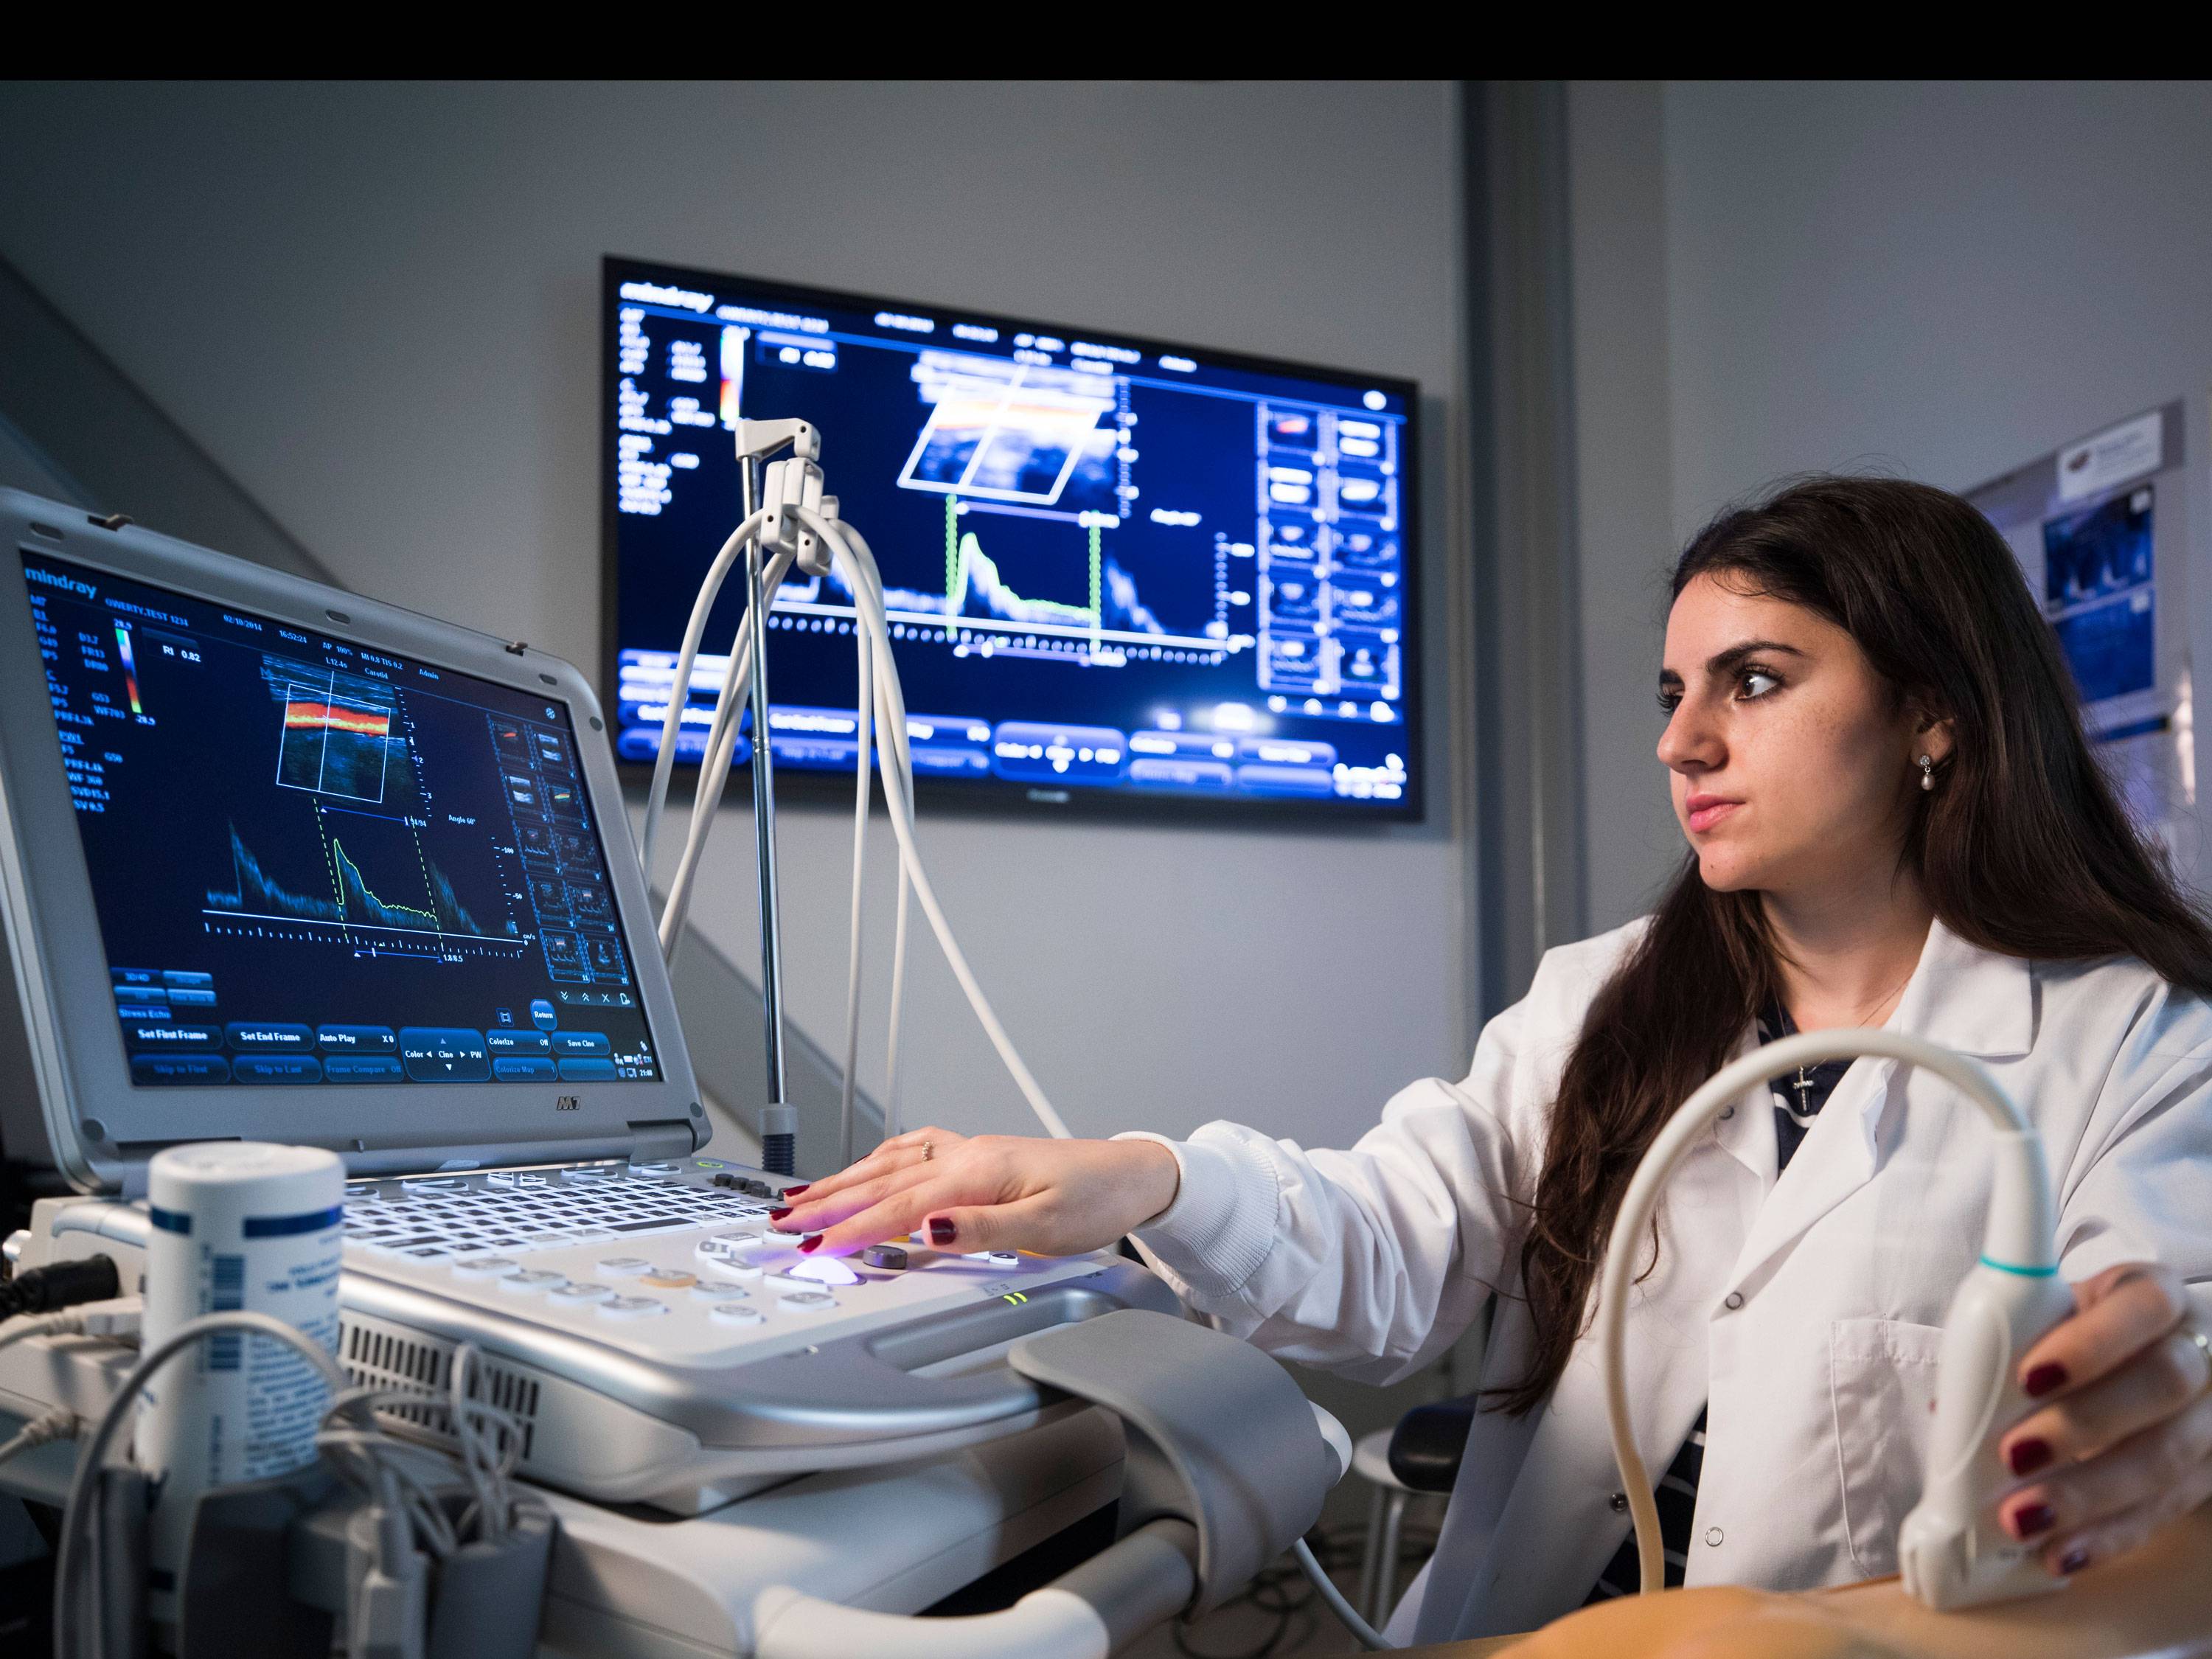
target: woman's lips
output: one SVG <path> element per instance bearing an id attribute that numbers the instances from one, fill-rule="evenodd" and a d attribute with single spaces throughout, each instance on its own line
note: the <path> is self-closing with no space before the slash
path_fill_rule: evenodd
<path id="1" fill-rule="evenodd" d="M 1686 803 L 1687 827 L 1692 834 L 1704 833 L 1712 829 L 1742 804 L 1739 800 L 1703 794 L 1691 797 Z"/>

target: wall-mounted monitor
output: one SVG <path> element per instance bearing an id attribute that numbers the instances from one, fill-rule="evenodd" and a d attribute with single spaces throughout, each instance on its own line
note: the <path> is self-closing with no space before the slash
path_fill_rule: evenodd
<path id="1" fill-rule="evenodd" d="M 700 578 L 742 513 L 730 423 L 738 417 L 803 416 L 821 428 L 828 484 L 881 562 L 920 787 L 937 799 L 1101 807 L 1202 803 L 1231 812 L 1306 811 L 1398 819 L 1419 815 L 1415 386 L 1409 382 L 947 307 L 822 291 L 610 258 L 605 274 L 605 629 L 618 757 L 641 765 L 655 759 L 678 650 Z M 769 613 L 770 744 L 779 777 L 851 773 L 856 747 L 852 598 L 836 576 L 786 583 Z M 730 583 L 714 614 L 684 710 L 678 759 L 696 763 L 742 609 L 742 581 Z"/>

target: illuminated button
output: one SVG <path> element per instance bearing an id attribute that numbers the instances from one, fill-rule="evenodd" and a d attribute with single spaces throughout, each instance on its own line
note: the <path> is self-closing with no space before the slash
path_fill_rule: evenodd
<path id="1" fill-rule="evenodd" d="M 836 1297 L 823 1291 L 808 1289 L 786 1291 L 779 1297 L 779 1304 L 785 1309 L 798 1312 L 820 1313 L 834 1310 L 838 1304 Z"/>
<path id="2" fill-rule="evenodd" d="M 500 1278 L 520 1268 L 520 1263 L 509 1257 L 495 1255 L 471 1260 L 457 1261 L 450 1269 L 456 1278 L 466 1280 L 479 1280 Z"/>
<path id="3" fill-rule="evenodd" d="M 908 1267 L 908 1258 L 906 1251 L 899 1247 L 887 1244 L 870 1246 L 862 1254 L 862 1260 L 866 1266 L 893 1271 L 902 1270 Z"/>
<path id="4" fill-rule="evenodd" d="M 732 1301 L 717 1304 L 709 1310 L 709 1317 L 717 1322 L 734 1326 L 757 1326 L 764 1322 L 764 1316 L 758 1310 L 742 1303 Z"/>
<path id="5" fill-rule="evenodd" d="M 516 1294 L 539 1294 L 554 1290 L 569 1282 L 564 1275 L 552 1271 L 524 1269 L 504 1275 L 496 1281 L 500 1289 Z"/>
<path id="6" fill-rule="evenodd" d="M 801 1261 L 787 1270 L 792 1279 L 808 1281 L 822 1285 L 849 1285 L 860 1282 L 860 1276 L 848 1264 L 839 1259 L 817 1257 Z"/>
<path id="7" fill-rule="evenodd" d="M 667 1304 L 653 1298 L 631 1296 L 617 1296 L 597 1304 L 600 1316 L 620 1320 L 635 1320 L 664 1315 L 669 1311 Z"/>
<path id="8" fill-rule="evenodd" d="M 646 1259 L 625 1256 L 601 1259 L 596 1265 L 599 1271 L 614 1277 L 635 1277 L 647 1273 L 652 1270 L 653 1264 Z"/>
<path id="9" fill-rule="evenodd" d="M 586 1281 L 567 1284 L 549 1292 L 549 1301 L 574 1305 L 592 1304 L 610 1298 L 615 1294 L 610 1286 L 592 1282 Z"/>
<path id="10" fill-rule="evenodd" d="M 738 1302 L 749 1299 L 750 1292 L 738 1285 L 703 1282 L 693 1285 L 690 1293 L 694 1299 L 709 1303 Z"/>
<path id="11" fill-rule="evenodd" d="M 641 1282 L 645 1285 L 661 1289 L 683 1289 L 690 1287 L 697 1282 L 696 1275 L 690 1273 L 678 1270 L 665 1270 L 644 1276 Z"/>

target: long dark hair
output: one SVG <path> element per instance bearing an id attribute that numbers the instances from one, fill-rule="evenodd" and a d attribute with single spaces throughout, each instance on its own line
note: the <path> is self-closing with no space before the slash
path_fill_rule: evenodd
<path id="1" fill-rule="evenodd" d="M 1673 573 L 1673 597 L 1702 574 L 1804 607 L 1848 631 L 1889 688 L 1954 724 L 1954 748 L 1914 813 L 1902 854 L 1943 925 L 1975 945 L 2016 957 L 2052 960 L 2134 956 L 2175 986 L 2212 994 L 2212 933 L 2126 817 L 2086 743 L 2072 681 L 2011 553 L 1990 522 L 1965 500 L 1924 484 L 1866 477 L 1819 477 L 1790 483 L 1760 503 L 1725 511 L 1691 541 Z M 1597 995 L 1564 1071 L 1519 1265 L 1536 1336 L 1528 1374 L 1491 1396 L 1494 1407 L 1524 1413 L 1549 1395 L 1581 1331 L 1604 1241 L 1632 1171 L 1668 1115 L 1731 1055 L 1778 983 L 1760 896 L 1707 889 L 1692 854 L 1662 898 L 1642 940 Z"/>

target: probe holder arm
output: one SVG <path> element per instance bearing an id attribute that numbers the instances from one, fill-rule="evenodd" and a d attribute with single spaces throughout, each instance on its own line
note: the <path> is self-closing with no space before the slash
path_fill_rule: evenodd
<path id="1" fill-rule="evenodd" d="M 1187 1520 L 1198 1534 L 1198 1583 L 1188 1613 L 1194 1616 L 1221 1604 L 1313 1525 L 1342 1468 L 1309 1401 L 1281 1365 L 1248 1344 L 1205 1326 L 1162 1314 L 1131 1309 L 1046 1331 L 1016 1342 L 1007 1358 L 1012 1368 L 1041 1384 L 1105 1407 L 1121 1418 L 1127 1438 L 1119 1526 L 1126 1533 L 1161 1516 Z"/>
<path id="2" fill-rule="evenodd" d="M 1127 1447 L 1117 1541 L 1081 1565 L 1000 1612 L 963 1618 L 914 1619 L 828 1603 L 783 1585 L 762 1591 L 752 1606 L 754 1650 L 760 1659 L 847 1659 L 854 1653 L 897 1652 L 912 1659 L 1103 1659 L 1165 1618 L 1200 1613 L 1219 1605 L 1313 1524 L 1328 1491 L 1348 1466 L 1351 1447 L 1341 1429 L 1307 1401 L 1277 1363 L 1237 1339 L 1166 1314 L 1130 1309 L 1055 1328 L 1014 1342 L 1006 1356 L 1012 1369 L 1046 1392 L 1091 1401 L 1120 1416 Z"/>

